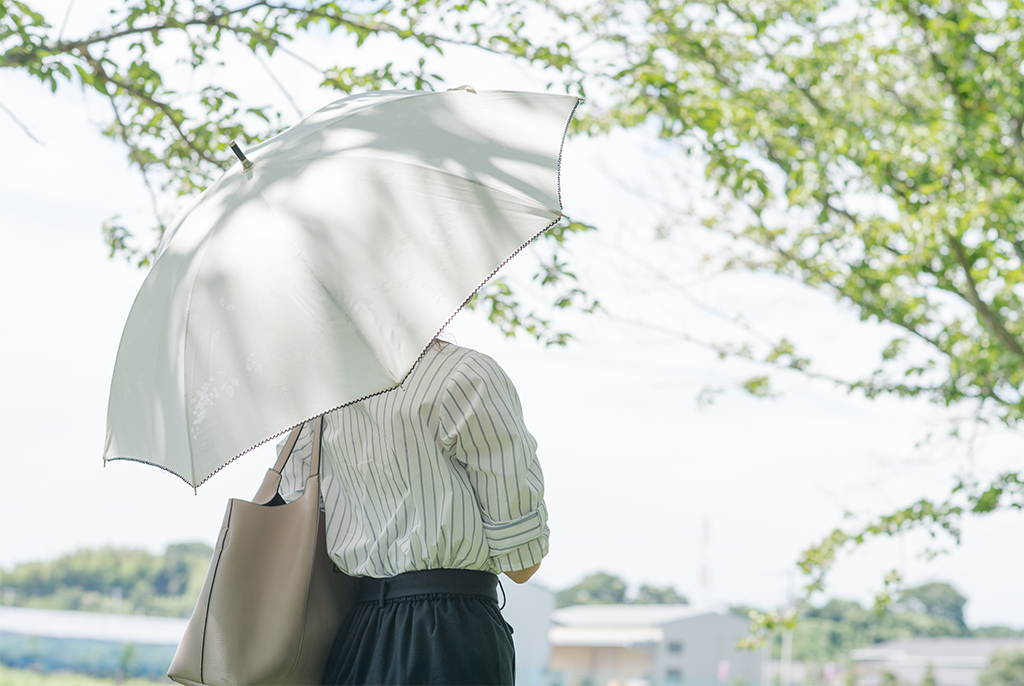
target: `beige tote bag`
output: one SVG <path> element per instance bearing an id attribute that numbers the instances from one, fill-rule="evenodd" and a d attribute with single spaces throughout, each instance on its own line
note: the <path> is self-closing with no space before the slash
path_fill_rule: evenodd
<path id="1" fill-rule="evenodd" d="M 277 495 L 283 467 L 290 456 L 301 428 L 293 430 L 275 466 L 267 474 L 253 501 L 230 499 L 211 564 L 198 602 L 170 666 L 168 676 L 176 682 L 189 685 L 322 684 L 328 655 L 339 626 L 353 605 L 359 582 L 337 570 L 327 552 L 324 514 L 320 509 L 320 448 L 323 417 L 314 420 L 313 451 L 309 474 L 302 496 L 287 504 Z"/>

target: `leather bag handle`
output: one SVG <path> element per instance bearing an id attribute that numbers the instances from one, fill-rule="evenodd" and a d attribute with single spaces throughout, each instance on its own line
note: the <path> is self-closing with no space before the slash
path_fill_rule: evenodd
<path id="1" fill-rule="evenodd" d="M 300 424 L 290 433 L 285 444 L 280 453 L 277 461 L 273 467 L 273 471 L 280 473 L 290 457 L 304 424 Z"/>
<path id="2" fill-rule="evenodd" d="M 323 424 L 323 415 L 319 415 L 314 421 L 313 432 L 313 436 L 312 453 L 309 472 L 310 476 L 314 474 L 319 475 Z"/>
<path id="3" fill-rule="evenodd" d="M 277 497 L 282 477 L 282 471 L 293 451 L 299 435 L 305 423 L 292 430 L 274 466 L 267 473 L 252 502 L 260 504 L 268 504 Z M 314 474 L 319 477 L 323 415 L 320 415 L 313 420 L 313 447 L 309 472 L 307 479 Z"/>
<path id="4" fill-rule="evenodd" d="M 313 433 L 312 456 L 310 466 L 310 475 L 315 474 L 319 475 L 320 458 L 323 422 L 323 414 L 313 419 Z M 305 424 L 305 422 L 293 429 L 286 442 L 279 456 L 277 461 L 272 469 L 276 472 L 281 473 L 289 458 L 290 458 L 299 435 Z"/>

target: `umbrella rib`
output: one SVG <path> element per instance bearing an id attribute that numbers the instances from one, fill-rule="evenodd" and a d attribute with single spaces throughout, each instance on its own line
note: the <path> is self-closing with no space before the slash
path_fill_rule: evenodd
<path id="1" fill-rule="evenodd" d="M 367 100 L 366 104 L 351 111 L 333 121 L 351 118 L 363 113 L 370 108 L 377 109 L 392 102 L 405 100 L 411 97 L 419 97 L 432 95 L 428 92 L 405 90 L 395 90 L 393 91 L 372 91 L 351 97 L 359 97 Z M 297 134 L 296 127 L 289 128 L 245 150 L 256 164 L 262 159 L 257 153 L 261 153 L 264 148 L 286 139 L 291 146 L 318 134 L 322 129 L 332 125 L 327 121 L 322 121 L 315 127 L 307 127 Z M 336 102 L 327 105 L 317 110 L 302 121 L 306 121 L 335 106 Z M 384 100 L 380 103 L 375 101 Z"/>
<path id="2" fill-rule="evenodd" d="M 442 332 L 483 286 L 495 276 L 499 270 L 538 238 L 552 228 L 565 216 L 562 212 L 562 207 L 560 183 L 562 157 L 564 149 L 564 145 L 568 130 L 576 110 L 582 101 L 578 98 L 566 120 L 556 165 L 556 184 L 560 216 L 525 242 L 495 268 L 469 295 L 455 310 L 435 333 L 434 338 Z M 417 358 L 415 362 L 402 380 L 403 384 L 408 376 L 424 357 L 430 346 L 429 342 Z"/>
<path id="3" fill-rule="evenodd" d="M 270 199 L 266 196 L 264 186 L 257 181 L 260 196 L 276 219 L 284 234 L 295 249 L 297 253 L 309 269 L 311 273 L 315 275 L 317 280 L 339 311 L 345 312 L 343 304 L 339 302 L 334 293 L 327 286 L 327 282 L 308 259 L 287 228 L 288 223 L 283 221 Z M 378 354 L 366 340 L 362 332 L 356 326 L 355 331 L 374 355 L 382 369 L 386 369 L 386 367 Z M 320 415 L 314 415 L 311 419 Z"/>
<path id="4" fill-rule="evenodd" d="M 324 155 L 321 159 L 346 158 L 354 161 L 368 160 L 372 162 L 386 161 L 399 165 L 427 170 L 472 183 L 480 186 L 495 194 L 499 193 L 514 199 L 529 201 L 530 204 L 548 207 L 534 198 L 509 184 L 507 188 L 498 188 L 476 179 L 439 167 L 421 163 L 414 160 L 368 156 L 351 156 L 341 154 L 337 155 Z M 558 212 L 562 208 L 560 192 L 560 183 L 556 182 L 558 206 Z M 265 162 L 263 166 L 267 168 L 272 168 L 278 164 L 285 164 L 284 160 L 278 160 L 276 164 L 272 162 Z M 561 148 L 558 163 L 556 167 L 556 180 L 560 172 Z"/>
<path id="5" fill-rule="evenodd" d="M 190 316 L 194 297 L 202 266 L 206 258 L 209 245 L 223 224 L 224 215 L 221 216 L 206 236 L 204 240 L 195 273 L 196 277 L 192 282 L 189 293 L 185 316 L 185 330 L 183 336 L 183 344 L 182 375 L 187 374 L 185 352 L 188 348 Z M 189 455 L 193 454 L 190 408 L 186 391 L 183 400 L 186 414 L 187 436 Z M 199 483 L 195 483 L 196 477 L 194 460 L 189 459 L 189 465 L 191 484 L 196 490 L 206 479 Z M 244 186 L 236 177 L 236 186 L 228 198 L 228 204 L 232 202 Z M 183 378 L 182 389 L 186 389 L 186 385 Z"/>

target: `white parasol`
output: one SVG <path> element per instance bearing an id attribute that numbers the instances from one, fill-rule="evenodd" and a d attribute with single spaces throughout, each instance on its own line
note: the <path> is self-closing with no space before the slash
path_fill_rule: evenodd
<path id="1" fill-rule="evenodd" d="M 438 332 L 503 263 L 562 218 L 557 171 L 564 135 L 578 99 L 560 95 L 461 90 L 439 93 L 377 92 L 345 98 L 325 107 L 292 128 L 246 151 L 246 164 L 236 164 L 172 221 L 128 317 L 116 360 L 110 393 L 104 460 L 131 459 L 163 467 L 196 486 L 238 456 L 312 417 L 400 385 Z"/>

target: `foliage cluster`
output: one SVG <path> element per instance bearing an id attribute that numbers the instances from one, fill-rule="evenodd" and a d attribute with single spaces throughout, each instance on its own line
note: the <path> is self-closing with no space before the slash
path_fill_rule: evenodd
<path id="1" fill-rule="evenodd" d="M 767 5 L 753 0 L 679 2 L 653 0 L 641 3 L 644 24 L 631 35 L 608 35 L 622 44 L 626 68 L 615 75 L 621 89 L 617 104 L 589 123 L 592 131 L 654 122 L 662 136 L 705 158 L 707 175 L 723 200 L 731 199 L 734 212 L 705 218 L 710 226 L 739 239 L 737 250 L 724 257 L 725 264 L 775 272 L 827 291 L 858 309 L 861 318 L 888 322 L 898 332 L 870 377 L 836 381 L 868 395 L 922 396 L 946 405 L 974 399 L 987 417 L 1014 426 L 1024 418 L 1024 267 L 1024 95 L 1023 2 L 965 3 L 924 0 L 859 1 L 795 0 Z M 786 345 L 768 352 L 762 361 L 801 370 L 808 362 Z M 609 30 L 597 17 L 591 21 L 595 31 Z"/>
<path id="2" fill-rule="evenodd" d="M 182 617 L 188 617 L 197 602 L 213 551 L 203 543 L 169 545 L 164 555 L 152 555 L 142 550 L 104 549 L 96 550 L 84 549 L 50 562 L 25 563 L 8 570 L 0 570 L 0 603 L 13 606 Z"/>
<path id="3" fill-rule="evenodd" d="M 645 584 L 641 586 L 636 596 L 627 599 L 627 583 L 619 577 L 603 572 L 599 572 L 588 576 L 573 586 L 558 592 L 556 596 L 556 607 L 565 607 L 575 605 L 610 604 L 688 604 L 687 598 L 679 593 L 672 587 L 657 587 Z"/>
<path id="4" fill-rule="evenodd" d="M 1020 428 L 1024 419 L 1024 38 L 1024 1 L 970 3 L 945 0 L 789 0 L 767 4 L 756 0 L 641 0 L 635 3 L 609 1 L 575 17 L 592 33 L 621 47 L 614 76 L 615 104 L 585 123 L 592 133 L 650 124 L 685 153 L 702 157 L 719 206 L 701 220 L 710 228 L 735 240 L 711 261 L 721 266 L 771 272 L 828 292 L 866 319 L 884 323 L 894 335 L 873 372 L 861 378 L 823 375 L 789 339 L 710 344 L 720 353 L 827 380 L 872 399 L 882 394 L 924 398 L 941 405 L 967 407 L 973 420 Z M 948 534 L 958 543 L 962 516 L 1024 506 L 1024 475 L 1014 469 L 983 483 L 969 472 L 953 482 L 949 498 L 922 500 L 850 530 L 838 529 L 800 559 L 813 593 L 840 551 L 915 527 Z M 754 395 L 770 396 L 767 377 L 758 376 L 742 385 Z"/>
<path id="5" fill-rule="evenodd" d="M 978 677 L 979 686 L 1024 686 L 1024 651 L 999 651 L 992 656 L 989 664 Z"/>
<path id="6" fill-rule="evenodd" d="M 787 628 L 793 629 L 793 658 L 820 665 L 830 662 L 843 663 L 851 650 L 887 641 L 923 637 L 975 637 L 996 638 L 1024 636 L 1023 632 L 1004 627 L 983 627 L 971 629 L 963 622 L 963 609 L 967 599 L 948 583 L 935 582 L 903 590 L 885 609 L 866 608 L 854 601 L 831 599 L 819 606 L 805 603 L 796 614 L 800 619 Z M 741 612 L 750 615 L 750 608 L 735 608 Z M 773 652 L 780 650 L 777 641 L 773 641 Z"/>

